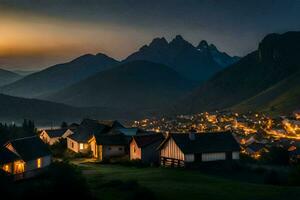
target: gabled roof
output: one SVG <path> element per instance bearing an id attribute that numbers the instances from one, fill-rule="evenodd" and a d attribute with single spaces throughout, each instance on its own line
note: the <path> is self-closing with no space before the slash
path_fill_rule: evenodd
<path id="1" fill-rule="evenodd" d="M 159 133 L 154 133 L 156 134 L 149 134 L 133 136 L 133 138 L 135 141 L 138 147 L 141 148 L 146 147 L 146 146 L 154 143 L 159 141 L 163 142 L 164 138 L 163 134 Z"/>
<path id="2" fill-rule="evenodd" d="M 182 152 L 186 154 L 201 153 L 223 152 L 232 151 L 237 151 L 241 150 L 239 145 L 233 136 L 230 132 L 216 132 L 212 133 L 191 133 L 195 135 L 193 140 L 190 139 L 189 134 L 183 133 L 177 133 L 169 134 L 169 135 L 165 141 L 160 145 L 159 149 L 161 149 L 167 141 L 171 138 L 173 139 Z"/>
<path id="3" fill-rule="evenodd" d="M 128 141 L 127 143 L 126 137 L 122 134 L 104 134 L 102 135 L 95 135 L 95 137 L 97 145 L 127 145 Z"/>
<path id="4" fill-rule="evenodd" d="M 127 136 L 133 136 L 138 135 L 136 134 L 140 131 L 139 130 L 138 128 L 118 128 L 117 130 L 123 134 Z"/>
<path id="5" fill-rule="evenodd" d="M 254 142 L 250 144 L 246 147 L 248 148 L 255 152 L 257 152 L 263 149 L 264 147 L 265 149 L 265 145 L 260 143 Z"/>
<path id="6" fill-rule="evenodd" d="M 22 159 L 22 160 L 27 161 L 33 160 L 38 158 L 46 156 L 51 155 L 51 153 L 47 145 L 43 143 L 43 142 L 40 138 L 36 136 L 31 136 L 33 137 L 27 137 L 14 140 L 12 140 L 6 144 L 11 144 L 15 150 Z"/>
<path id="7" fill-rule="evenodd" d="M 78 127 L 74 130 L 74 134 L 73 134 L 69 136 L 68 137 L 73 140 L 79 142 L 87 143 L 94 135 L 97 135 L 108 132 L 111 128 L 101 123 L 97 120 L 89 119 L 84 119 Z"/>
<path id="8" fill-rule="evenodd" d="M 48 135 L 50 138 L 61 137 L 62 137 L 64 133 L 69 129 L 66 128 L 62 128 L 64 129 L 52 129 L 44 130 Z"/>
<path id="9" fill-rule="evenodd" d="M 115 120 L 98 120 L 98 123 L 108 126 L 112 128 L 125 128 L 119 121 Z"/>
<path id="10" fill-rule="evenodd" d="M 13 162 L 17 160 L 20 160 L 20 157 L 6 148 L 4 147 L 0 147 L 0 165 L 9 163 Z"/>

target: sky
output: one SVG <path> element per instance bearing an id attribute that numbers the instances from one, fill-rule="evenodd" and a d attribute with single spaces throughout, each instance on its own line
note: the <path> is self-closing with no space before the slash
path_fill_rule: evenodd
<path id="1" fill-rule="evenodd" d="M 130 54 L 149 42 L 156 37 L 165 37 L 168 41 L 179 34 L 196 46 L 203 39 L 214 44 L 221 50 L 231 55 L 243 56 L 256 49 L 259 42 L 267 33 L 282 32 L 300 30 L 300 0 L 294 0 L 209 0 L 73 0 L 0 0 L 0 68 L 26 70 L 36 70 L 48 67 L 54 64 L 68 61 L 87 53 L 104 53 L 118 60 L 124 59 Z"/>

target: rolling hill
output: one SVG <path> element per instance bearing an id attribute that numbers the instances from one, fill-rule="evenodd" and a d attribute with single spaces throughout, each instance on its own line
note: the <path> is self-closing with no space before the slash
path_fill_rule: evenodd
<path id="1" fill-rule="evenodd" d="M 219 52 L 215 46 L 208 46 L 207 42 L 205 42 L 206 46 L 201 41 L 197 48 L 182 38 L 182 36 L 178 35 L 172 40 L 169 44 L 165 38 L 155 38 L 149 45 L 145 45 L 136 52 L 127 57 L 123 62 L 128 62 L 138 60 L 145 60 L 158 63 L 164 64 L 168 66 L 176 71 L 181 75 L 188 79 L 192 80 L 201 81 L 206 80 L 224 67 L 236 61 L 238 58 L 231 57 L 226 54 Z"/>
<path id="2" fill-rule="evenodd" d="M 21 78 L 22 78 L 22 76 L 18 74 L 7 70 L 1 69 L 0 70 L 0 86 L 2 86 L 8 84 L 9 84 L 18 80 Z"/>
<path id="3" fill-rule="evenodd" d="M 119 62 L 103 54 L 99 54 L 95 55 L 87 54 L 73 60 L 67 63 L 59 64 L 38 72 L 29 75 L 24 78 L 4 87 L 0 88 L 0 92 L 5 94 L 22 97 L 37 97 L 45 95 L 51 92 L 57 91 L 63 88 L 71 85 L 86 78 L 99 72 L 110 68 L 118 64 Z"/>
<path id="4" fill-rule="evenodd" d="M 5 122 L 12 123 L 10 122 L 21 123 L 25 119 L 29 119 L 34 120 L 37 125 L 60 125 L 62 121 L 77 122 L 84 118 L 111 119 L 132 119 L 136 117 L 140 117 L 143 115 L 140 113 L 128 113 L 125 111 L 121 111 L 115 110 L 111 108 L 89 107 L 82 108 L 70 106 L 63 104 L 57 103 L 41 100 L 35 99 L 31 99 L 16 97 L 0 94 L 0 121 Z"/>
<path id="5" fill-rule="evenodd" d="M 288 83 L 289 78 L 293 79 L 293 75 L 299 72 L 300 68 L 300 64 L 299 60 L 300 54 L 300 32 L 288 32 L 283 34 L 268 34 L 260 43 L 258 49 L 246 56 L 236 63 L 218 73 L 209 80 L 204 83 L 193 93 L 180 102 L 175 108 L 176 112 L 195 112 L 217 110 L 234 107 L 234 106 L 243 102 L 243 110 L 254 109 L 266 109 L 267 104 L 263 103 L 260 93 L 268 90 L 272 91 L 272 95 L 268 92 L 267 96 L 278 96 L 278 102 L 273 102 L 276 106 L 279 102 L 286 101 L 290 101 L 291 94 L 286 92 L 288 90 L 294 91 L 297 84 L 287 86 L 285 83 L 286 90 L 280 88 L 284 86 L 275 86 L 278 84 L 286 79 Z M 294 109 L 295 104 L 288 109 Z M 255 106 L 247 107 L 250 103 Z M 255 98 L 256 100 L 250 100 L 251 98 Z M 260 97 L 255 97 L 258 94 Z M 279 100 L 284 98 L 286 100 Z M 275 93 L 281 93 L 276 95 Z"/>
<path id="6" fill-rule="evenodd" d="M 175 100 L 184 95 L 192 89 L 194 85 L 194 83 L 183 78 L 175 71 L 164 65 L 146 61 L 135 61 L 123 64 L 112 69 L 101 72 L 89 78 L 51 95 L 45 98 L 49 100 L 77 106 L 95 106 L 115 108 L 121 110 L 133 111 L 150 110 L 159 108 L 169 104 L 171 102 L 175 102 Z"/>

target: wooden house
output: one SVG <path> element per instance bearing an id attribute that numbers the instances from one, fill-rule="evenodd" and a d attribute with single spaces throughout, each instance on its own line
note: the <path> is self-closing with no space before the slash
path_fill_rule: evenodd
<path id="1" fill-rule="evenodd" d="M 109 158 L 124 156 L 126 153 L 126 147 L 128 143 L 124 135 L 122 134 L 97 134 L 99 135 L 95 135 L 90 139 L 89 144 L 91 145 L 91 149 L 93 153 L 93 157 L 101 161 L 111 159 Z"/>
<path id="2" fill-rule="evenodd" d="M 68 136 L 67 139 L 67 147 L 68 149 L 77 153 L 85 153 L 91 150 L 90 143 L 89 145 L 89 140 L 91 140 L 95 134 L 99 134 L 103 132 L 106 132 L 110 130 L 110 127 L 101 123 L 97 120 L 88 119 L 84 119 L 79 126 L 75 129 L 73 134 Z"/>
<path id="3" fill-rule="evenodd" d="M 15 180 L 32 177 L 40 173 L 45 168 L 51 164 L 51 153 L 48 148 L 39 137 L 35 136 L 31 136 L 33 137 L 28 137 L 9 141 L 1 148 L 0 153 L 0 162 L 1 168 L 9 174 L 14 176 Z"/>
<path id="4" fill-rule="evenodd" d="M 160 152 L 161 165 L 166 166 L 170 165 L 173 166 L 183 166 L 198 162 L 224 161 L 227 160 L 235 160 L 239 159 L 240 147 L 239 145 L 230 132 L 220 132 L 216 133 L 187 133 L 189 134 L 179 133 L 169 134 L 168 136 L 159 147 L 158 149 Z"/>
<path id="5" fill-rule="evenodd" d="M 156 133 L 152 134 L 138 135 L 132 137 L 132 139 L 130 143 L 130 160 L 140 160 L 144 163 L 158 163 L 159 159 L 159 151 L 157 151 L 157 149 L 164 139 L 163 135 L 160 133 Z"/>
<path id="6" fill-rule="evenodd" d="M 59 140 L 63 138 L 63 139 L 68 137 L 69 136 L 73 134 L 73 131 L 70 129 L 51 129 L 47 130 L 42 130 L 42 132 L 40 134 L 40 138 L 46 143 L 50 145 L 52 145 L 58 142 L 59 142 Z"/>

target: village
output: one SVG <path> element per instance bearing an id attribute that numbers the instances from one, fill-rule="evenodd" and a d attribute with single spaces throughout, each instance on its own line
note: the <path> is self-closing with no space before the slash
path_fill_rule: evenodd
<path id="1" fill-rule="evenodd" d="M 282 171 L 277 165 L 290 166 L 297 165 L 299 158 L 298 124 L 299 116 L 296 112 L 291 116 L 275 120 L 260 114 L 240 115 L 236 113 L 217 113 L 204 113 L 193 115 L 181 115 L 173 118 L 147 119 L 126 123 L 122 123 L 116 120 L 108 120 L 84 119 L 79 123 L 69 123 L 63 122 L 60 127 L 36 129 L 36 134 L 28 136 L 10 139 L 3 143 L 0 152 L 0 166 L 3 172 L 14 182 L 29 180 L 38 180 L 51 169 L 61 162 L 63 166 L 67 163 L 71 163 L 54 173 L 58 173 L 70 164 L 82 168 L 84 174 L 89 178 L 106 170 L 114 172 L 115 168 L 121 167 L 124 173 L 128 173 L 133 169 L 137 169 L 141 174 L 153 169 L 153 174 L 165 169 L 165 174 L 172 173 L 174 168 L 186 171 L 187 178 L 196 170 L 202 173 L 216 174 L 220 172 L 228 177 L 242 176 L 243 182 L 252 176 L 261 177 L 259 170 L 266 170 L 263 178 L 267 184 L 279 184 L 276 175 Z M 24 121 L 29 132 L 33 131 L 33 121 Z"/>
<path id="2" fill-rule="evenodd" d="M 177 132 L 187 133 L 192 130 L 199 133 L 212 132 L 218 132 L 231 131 L 233 134 L 236 140 L 240 145 L 242 154 L 248 155 L 255 159 L 259 159 L 263 153 L 267 153 L 271 147 L 280 147 L 288 151 L 290 155 L 291 162 L 297 162 L 300 157 L 300 111 L 295 111 L 289 116 L 279 116 L 275 118 L 272 118 L 260 113 L 253 113 L 241 114 L 229 112 L 216 112 L 207 113 L 209 112 L 190 115 L 180 115 L 173 117 L 167 117 L 148 119 L 133 122 L 131 126 L 142 128 L 156 132 L 170 133 Z"/>

